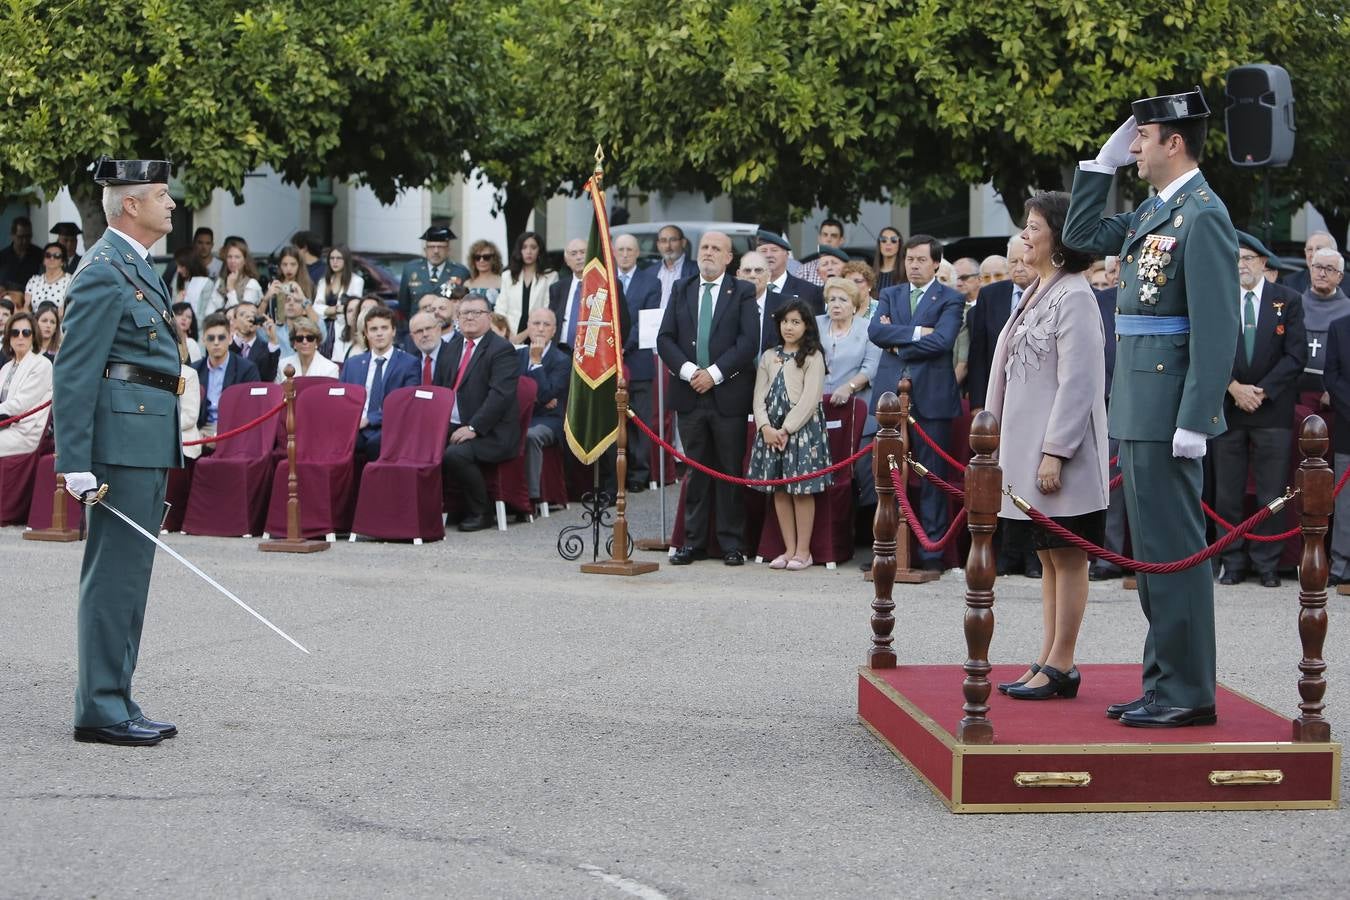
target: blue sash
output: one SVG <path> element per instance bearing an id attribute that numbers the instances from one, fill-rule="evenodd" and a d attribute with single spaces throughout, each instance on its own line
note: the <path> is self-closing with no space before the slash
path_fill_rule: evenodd
<path id="1" fill-rule="evenodd" d="M 1115 330 L 1117 335 L 1128 336 L 1186 334 L 1190 333 L 1189 317 L 1183 316 L 1116 315 L 1115 320 Z"/>

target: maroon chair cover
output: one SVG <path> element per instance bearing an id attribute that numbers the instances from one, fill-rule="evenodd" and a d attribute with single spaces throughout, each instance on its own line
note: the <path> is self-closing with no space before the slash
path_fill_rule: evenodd
<path id="1" fill-rule="evenodd" d="M 482 466 L 489 498 L 493 503 L 502 503 L 509 511 L 533 515 L 526 478 L 524 455 L 528 429 L 531 423 L 538 387 L 534 379 L 526 377 L 518 380 L 517 396 L 520 427 L 520 442 L 517 455 L 511 459 L 500 463 L 486 464 Z M 499 515 L 499 526 L 503 523 Z"/>
<path id="2" fill-rule="evenodd" d="M 309 390 L 296 399 L 296 457 L 297 485 L 301 511 L 301 536 L 309 538 L 350 531 L 355 501 L 355 441 L 366 397 L 364 386 L 338 383 L 328 386 L 326 390 Z M 266 532 L 276 537 L 286 537 L 289 469 L 288 461 L 283 459 L 276 464 L 266 522 Z"/>
<path id="3" fill-rule="evenodd" d="M 0 525 L 25 523 L 29 517 L 34 485 L 34 477 L 42 452 L 41 445 L 31 453 L 0 457 Z"/>
<path id="4" fill-rule="evenodd" d="M 194 467 L 192 485 L 182 526 L 184 533 L 214 536 L 243 536 L 260 534 L 263 528 L 273 467 L 270 453 L 274 440 L 274 432 L 268 423 L 214 444 L 215 451 L 198 459 Z M 221 434 L 245 424 L 283 402 L 283 391 L 280 385 L 258 382 L 231 386 L 222 393 L 217 428 Z M 277 415 L 285 419 L 285 410 Z"/>
<path id="5" fill-rule="evenodd" d="M 818 564 L 838 563 L 850 559 L 854 553 L 854 500 L 852 470 L 850 466 L 835 473 L 825 492 L 816 495 L 816 505 L 810 549 L 814 562 Z M 838 462 L 849 457 L 858 449 L 867 416 L 867 404 L 862 398 L 854 397 L 850 403 L 840 407 L 831 406 L 828 393 L 823 399 L 831 461 Z M 775 511 L 770 500 L 766 505 L 763 530 L 759 543 L 757 555 L 765 559 L 771 559 L 783 553 L 785 545 Z"/>
<path id="6" fill-rule="evenodd" d="M 286 418 L 283 413 L 277 417 L 276 439 L 272 452 L 272 458 L 274 462 L 285 460 L 287 455 L 287 441 Z M 319 386 L 339 384 L 339 379 L 326 376 L 304 376 L 293 378 L 296 398 L 307 390 Z"/>
<path id="7" fill-rule="evenodd" d="M 55 494 L 56 482 L 54 469 L 55 455 L 48 451 L 39 459 L 33 483 L 33 496 L 27 524 L 30 529 L 38 530 L 52 528 L 53 502 Z M 82 525 L 84 505 L 64 490 L 66 528 L 80 529 Z"/>
<path id="8" fill-rule="evenodd" d="M 566 452 L 560 444 L 543 447 L 543 452 L 540 483 L 540 500 L 551 505 L 566 508 L 568 501 L 567 476 L 564 458 Z"/>
<path id="9" fill-rule="evenodd" d="M 441 540 L 444 536 L 442 485 L 442 462 L 455 395 L 448 387 L 401 387 L 385 399 L 383 431 L 380 457 L 366 465 L 362 474 L 355 514 L 351 528 L 352 533 L 388 540 Z"/>
<path id="10" fill-rule="evenodd" d="M 163 530 L 171 532 L 182 532 L 186 514 L 187 504 L 189 500 L 193 472 L 197 459 L 185 458 L 183 467 L 168 470 L 165 497 L 165 502 L 168 504 L 163 524 Z"/>
<path id="11" fill-rule="evenodd" d="M 743 486 L 741 493 L 745 516 L 741 550 L 748 555 L 758 544 L 766 513 L 766 493 L 752 488 Z M 677 548 L 684 545 L 686 538 L 684 517 L 688 478 L 682 480 L 669 545 Z M 707 552 L 711 557 L 720 557 L 723 552 L 716 534 L 716 500 L 715 495 L 709 505 L 708 541 Z M 748 467 L 757 430 L 751 415 L 747 427 L 747 445 L 740 472 L 727 474 L 743 476 Z"/>

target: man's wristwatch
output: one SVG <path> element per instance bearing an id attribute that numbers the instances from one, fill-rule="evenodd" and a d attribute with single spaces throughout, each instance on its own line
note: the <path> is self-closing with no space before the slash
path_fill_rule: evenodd
<path id="1" fill-rule="evenodd" d="M 469 431 L 475 435 L 477 434 L 477 432 L 475 428 L 471 424 L 469 425 L 464 426 L 467 427 Z"/>

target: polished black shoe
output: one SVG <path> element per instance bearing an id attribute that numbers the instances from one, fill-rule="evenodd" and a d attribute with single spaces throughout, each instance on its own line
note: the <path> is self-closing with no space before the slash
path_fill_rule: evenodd
<path id="1" fill-rule="evenodd" d="M 490 527 L 488 520 L 484 517 L 478 516 L 470 516 L 462 519 L 457 526 L 458 531 L 463 532 L 473 532 L 486 529 Z"/>
<path id="2" fill-rule="evenodd" d="M 1025 577 L 1033 579 L 1041 579 L 1043 576 L 1043 568 L 1039 565 L 1035 566 L 1027 566 L 1024 571 Z"/>
<path id="3" fill-rule="evenodd" d="M 1327 582 L 1328 587 L 1332 587 L 1337 586 L 1341 583 L 1342 579 L 1334 574 L 1330 574 L 1332 575 L 1328 575 Z"/>
<path id="4" fill-rule="evenodd" d="M 728 552 L 723 555 L 723 561 L 726 566 L 742 566 L 745 562 L 745 556 L 739 550 L 734 550 Z"/>
<path id="5" fill-rule="evenodd" d="M 689 546 L 684 546 L 679 548 L 670 556 L 670 565 L 689 565 L 695 561 L 707 558 L 705 551 Z"/>
<path id="6" fill-rule="evenodd" d="M 1023 684 L 1010 685 L 1006 693 L 1009 698 L 1021 700 L 1042 700 L 1060 697 L 1071 699 L 1076 697 L 1081 683 L 1081 675 L 1075 665 L 1066 673 L 1048 665 L 1043 665 L 1039 673 L 1046 675 L 1049 680 L 1046 684 L 1033 688 Z"/>
<path id="7" fill-rule="evenodd" d="M 1246 579 L 1246 574 L 1240 570 L 1225 567 L 1224 571 L 1219 580 L 1220 585 L 1235 585 L 1243 583 Z"/>
<path id="8" fill-rule="evenodd" d="M 77 742 L 94 743 L 102 743 L 125 746 L 152 746 L 161 742 L 165 736 L 158 731 L 142 727 L 129 721 L 115 725 L 103 727 L 75 727 L 74 738 Z"/>
<path id="9" fill-rule="evenodd" d="M 1123 573 L 1120 569 L 1112 567 L 1092 567 L 1089 571 L 1089 581 L 1101 581 L 1112 580 L 1121 578 Z"/>
<path id="10" fill-rule="evenodd" d="M 920 564 L 920 569 L 925 571 L 944 572 L 944 567 L 941 560 L 923 560 Z"/>
<path id="11" fill-rule="evenodd" d="M 627 493 L 632 494 L 639 494 L 648 490 L 648 482 L 645 481 L 629 483 L 627 487 Z"/>
<path id="12" fill-rule="evenodd" d="M 1123 713 L 1141 708 L 1153 702 L 1155 695 L 1154 691 L 1147 691 L 1144 695 L 1131 701 L 1121 703 L 1113 704 L 1107 707 L 1106 712 L 1107 717 L 1113 719 L 1119 719 Z"/>
<path id="13" fill-rule="evenodd" d="M 1150 703 L 1136 709 L 1123 713 L 1119 720 L 1122 724 L 1134 727 L 1161 728 L 1181 727 L 1195 725 L 1213 725 L 1218 720 L 1214 705 L 1194 708 L 1160 706 L 1155 703 Z"/>
<path id="14" fill-rule="evenodd" d="M 1271 588 L 1279 588 L 1281 585 L 1281 580 L 1277 574 L 1273 572 L 1260 573 L 1260 582 L 1262 587 Z"/>
<path id="15" fill-rule="evenodd" d="M 178 730 L 175 724 L 164 722 L 158 722 L 148 719 L 143 715 L 130 723 L 139 727 L 157 732 L 164 738 L 173 738 L 178 734 Z"/>
<path id="16" fill-rule="evenodd" d="M 997 683 L 996 687 L 999 692 L 1006 694 L 1010 687 L 1023 684 L 1025 682 L 1019 681 Z M 1033 662 L 1029 667 L 1032 677 L 1039 672 L 1041 668 L 1038 663 Z"/>

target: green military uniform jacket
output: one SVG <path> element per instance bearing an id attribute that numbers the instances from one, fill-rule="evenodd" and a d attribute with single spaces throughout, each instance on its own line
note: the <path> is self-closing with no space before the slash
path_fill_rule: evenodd
<path id="1" fill-rule="evenodd" d="M 428 262 L 424 259 L 412 261 L 405 265 L 402 273 L 398 298 L 401 310 L 409 317 L 416 311 L 416 305 L 421 296 L 430 293 L 440 293 L 443 285 L 455 279 L 462 283 L 470 277 L 469 270 L 460 264 L 448 260 L 441 265 L 437 279 L 432 279 Z"/>
<path id="2" fill-rule="evenodd" d="M 143 257 L 123 239 L 109 231 L 86 253 L 84 266 L 73 277 L 65 300 L 64 335 L 53 374 L 53 406 L 57 454 L 56 472 L 91 472 L 94 463 L 141 468 L 169 468 L 182 466 L 178 397 L 168 391 L 103 377 L 108 364 L 127 363 L 175 377 L 180 375 L 180 355 L 168 288 Z"/>
<path id="3" fill-rule="evenodd" d="M 1136 316 L 1184 316 L 1190 319 L 1190 334 L 1119 335 L 1109 411 L 1109 434 L 1116 439 L 1170 442 L 1177 427 L 1216 437 L 1227 429 L 1222 408 L 1232 369 L 1232 352 L 1240 327 L 1236 234 L 1224 204 L 1211 191 L 1199 171 L 1158 210 L 1151 199 L 1134 212 L 1102 218 L 1113 175 L 1080 170 L 1075 175 L 1072 202 L 1063 231 L 1063 243 L 1072 248 L 1101 255 L 1119 255 L 1120 264 L 1116 314 Z"/>

